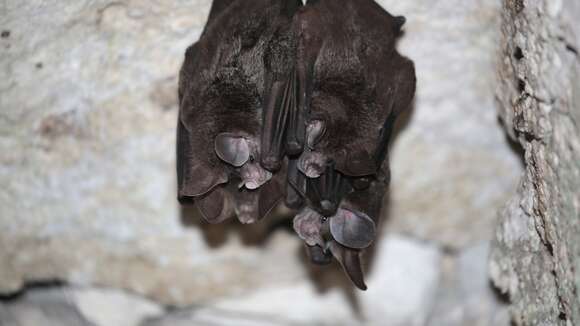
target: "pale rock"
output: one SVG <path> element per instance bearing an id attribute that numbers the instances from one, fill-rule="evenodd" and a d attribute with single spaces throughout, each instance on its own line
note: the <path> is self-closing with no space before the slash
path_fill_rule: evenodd
<path id="1" fill-rule="evenodd" d="M 86 319 L 98 326 L 138 326 L 142 320 L 160 315 L 165 311 L 159 305 L 144 298 L 114 289 L 86 288 L 88 289 L 73 289 L 68 291 L 70 298 L 78 309 Z"/>
<path id="2" fill-rule="evenodd" d="M 439 274 L 440 253 L 436 247 L 420 243 L 408 238 L 393 235 L 387 237 L 377 248 L 374 270 L 370 275 L 368 282 L 369 290 L 360 293 L 351 286 L 346 290 L 338 286 L 322 291 L 317 290 L 308 279 L 269 287 L 263 287 L 251 293 L 224 299 L 172 313 L 167 316 L 152 319 L 141 326 L 221 325 L 219 326 L 243 326 L 338 325 L 350 326 L 363 325 L 385 325 L 402 326 L 425 325 L 431 306 L 434 302 Z"/>
<path id="3" fill-rule="evenodd" d="M 6 303 L 0 302 L 0 326 L 101 326 L 92 323 L 85 319 L 75 305 L 74 301 L 68 295 L 67 289 L 59 288 L 46 290 L 41 289 L 28 292 L 21 297 Z"/>
<path id="4" fill-rule="evenodd" d="M 382 241 L 379 245 L 377 257 L 367 283 L 369 289 L 365 292 L 360 293 L 358 297 L 365 316 L 368 321 L 369 325 L 416 326 L 425 325 L 431 310 L 435 302 L 440 275 L 441 259 L 441 253 L 437 247 L 401 236 L 392 235 Z"/>
<path id="5" fill-rule="evenodd" d="M 0 27 L 11 34 L 0 39 L 0 146 L 0 293 L 14 293 L 28 282 L 57 279 L 81 286 L 95 285 L 126 290 L 164 303 L 180 306 L 218 301 L 261 291 L 284 291 L 289 284 L 300 283 L 301 295 L 311 295 L 305 269 L 296 254 L 300 247 L 298 236 L 280 232 L 254 246 L 245 246 L 234 233 L 263 228 L 265 224 L 240 228 L 234 224 L 212 227 L 183 224 L 176 200 L 174 172 L 177 74 L 186 48 L 199 37 L 210 7 L 211 0 L 172 0 L 155 2 L 95 0 L 62 1 L 50 0 L 5 0 L 0 7 Z M 493 103 L 493 58 L 499 1 L 384 1 L 380 3 L 396 14 L 404 14 L 409 19 L 399 49 L 415 61 L 419 81 L 414 113 L 393 149 L 393 178 L 389 226 L 392 230 L 457 248 L 490 236 L 496 209 L 513 187 L 520 168 L 497 125 Z M 414 296 L 422 292 L 410 277 L 398 282 L 374 280 L 383 270 L 376 265 L 369 283 L 372 292 L 388 295 L 388 286 L 395 286 L 394 296 L 407 286 L 413 290 L 406 307 L 427 304 Z M 224 237 L 221 246 L 206 241 L 202 228 Z M 382 308 L 370 305 L 369 314 L 377 319 Z M 388 275 L 405 277 L 393 269 Z"/>
<path id="6" fill-rule="evenodd" d="M 498 122 L 494 94 L 496 82 L 496 56 L 499 39 L 501 0 L 484 0 L 470 1 L 460 0 L 440 1 L 422 0 L 414 1 L 382 0 L 378 1 L 393 14 L 406 16 L 405 32 L 399 43 L 400 52 L 414 60 L 418 79 L 415 107 L 408 118 L 408 124 L 394 141 L 391 154 L 392 179 L 388 212 L 391 230 L 434 241 L 453 249 L 460 249 L 491 238 L 497 217 L 497 211 L 515 189 L 517 181 L 523 170 L 518 156 L 513 153 Z M 398 123 L 405 123 L 403 116 Z"/>
<path id="7" fill-rule="evenodd" d="M 486 270 L 489 253 L 489 242 L 483 242 L 455 254 L 447 254 L 443 257 L 442 276 L 437 296 L 437 301 L 429 319 L 429 326 L 461 326 L 465 325 L 476 326 L 509 326 L 510 322 L 506 303 L 502 300 L 493 288 Z"/>

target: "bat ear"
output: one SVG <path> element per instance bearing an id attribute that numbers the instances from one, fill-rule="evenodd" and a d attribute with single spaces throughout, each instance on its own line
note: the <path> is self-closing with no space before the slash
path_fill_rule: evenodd
<path id="1" fill-rule="evenodd" d="M 195 202 L 203 217 L 208 223 L 215 224 L 220 223 L 231 217 L 232 213 L 231 204 L 228 200 L 226 191 L 222 188 L 218 188 L 208 194 L 200 199 L 196 199 Z"/>
<path id="2" fill-rule="evenodd" d="M 359 251 L 345 248 L 333 241 L 329 245 L 329 249 L 332 254 L 338 261 L 341 265 L 348 276 L 355 285 L 356 286 L 363 291 L 367 289 L 367 287 L 364 281 L 364 275 L 362 271 L 362 267 L 359 255 Z"/>
<path id="3" fill-rule="evenodd" d="M 393 20 L 393 29 L 395 33 L 399 33 L 406 22 L 406 18 L 403 16 L 395 16 Z"/>
<path id="4" fill-rule="evenodd" d="M 230 133 L 221 133 L 216 137 L 215 142 L 215 151 L 218 157 L 224 161 L 236 167 L 240 167 L 248 161 L 250 157 L 250 150 L 249 145 L 246 139 L 240 136 L 235 135 Z"/>
<path id="5" fill-rule="evenodd" d="M 367 215 L 361 212 L 356 212 L 345 209 L 339 209 L 336 215 L 330 218 L 330 231 L 334 239 L 339 243 L 346 247 L 356 249 L 362 249 L 368 247 L 373 241 L 376 235 L 376 227 L 374 221 Z"/>

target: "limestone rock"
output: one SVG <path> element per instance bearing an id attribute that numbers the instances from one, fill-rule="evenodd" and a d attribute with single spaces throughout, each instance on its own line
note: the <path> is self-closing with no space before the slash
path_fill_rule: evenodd
<path id="1" fill-rule="evenodd" d="M 0 293 L 17 292 L 25 283 L 41 280 L 60 280 L 83 286 L 102 286 L 127 290 L 169 304 L 182 306 L 222 300 L 265 288 L 283 287 L 298 280 L 306 282 L 306 271 L 296 254 L 300 247 L 297 237 L 284 232 L 271 232 L 267 223 L 243 228 L 234 224 L 212 227 L 198 223 L 195 214 L 181 212 L 175 199 L 174 146 L 176 114 L 176 77 L 186 47 L 198 38 L 209 10 L 210 0 L 144 2 L 135 0 L 22 1 L 6 0 L 1 4 L 0 83 Z M 497 207 L 512 187 L 520 169 L 497 127 L 492 102 L 493 53 L 496 41 L 494 29 L 500 8 L 495 0 L 477 1 L 452 0 L 447 2 L 382 0 L 381 4 L 396 14 L 405 14 L 408 20 L 400 51 L 416 60 L 419 83 L 417 99 L 408 127 L 395 143 L 392 154 L 393 181 L 390 209 L 384 210 L 391 218 L 389 229 L 457 248 L 489 236 Z M 247 237 L 253 245 L 242 244 Z"/>
<path id="2" fill-rule="evenodd" d="M 405 34 L 399 44 L 400 52 L 415 60 L 418 81 L 415 108 L 408 119 L 408 125 L 394 142 L 391 155 L 392 182 L 390 189 L 391 196 L 387 212 L 392 230 L 434 241 L 455 250 L 489 239 L 492 235 L 497 217 L 497 211 L 514 190 L 522 170 L 520 160 L 511 150 L 497 121 L 497 112 L 494 101 L 496 56 L 499 39 L 500 0 L 467 1 L 457 0 L 433 2 L 429 0 L 409 1 L 381 0 L 381 4 L 394 14 L 406 15 Z"/>
<path id="3" fill-rule="evenodd" d="M 545 0 L 511 1 L 505 0 L 502 11 L 502 32 L 499 73 L 500 83 L 497 93 L 501 105 L 500 112 L 506 131 L 524 149 L 525 173 L 517 190 L 501 214 L 501 222 L 496 232 L 489 270 L 495 283 L 511 300 L 510 310 L 514 325 L 558 325 L 567 326 L 580 324 L 580 301 L 578 295 L 580 256 L 580 146 L 580 60 L 578 52 L 580 44 L 580 30 L 577 19 L 580 14 L 580 3 L 576 1 L 557 1 Z"/>
<path id="4" fill-rule="evenodd" d="M 489 253 L 489 243 L 486 241 L 456 253 L 448 253 L 443 257 L 442 276 L 437 295 L 437 301 L 429 319 L 429 325 L 438 326 L 461 326 L 465 325 L 476 326 L 510 326 L 510 321 L 506 303 L 501 300 L 493 288 L 486 270 Z"/>
<path id="5" fill-rule="evenodd" d="M 6 326 L 101 326 L 89 322 L 80 312 L 64 290 L 60 289 L 51 289 L 45 290 L 33 291 L 27 294 L 11 303 L 0 303 L 0 326 Z"/>
<path id="6" fill-rule="evenodd" d="M 295 282 L 260 288 L 252 293 L 228 298 L 185 310 L 181 310 L 159 318 L 152 318 L 141 326 L 167 326 L 196 325 L 247 326 L 328 325 L 384 325 L 403 326 L 424 325 L 434 302 L 439 278 L 440 259 L 441 255 L 438 249 L 431 245 L 423 244 L 408 238 L 393 235 L 388 237 L 379 245 L 373 269 L 368 280 L 369 290 L 357 293 L 342 274 L 337 275 L 346 287 L 335 286 L 328 288 L 317 288 L 307 279 Z M 336 274 L 324 274 L 327 281 Z"/>
<path id="7" fill-rule="evenodd" d="M 139 326 L 142 321 L 149 318 L 160 315 L 164 312 L 160 306 L 144 298 L 117 290 L 113 289 L 85 288 L 85 289 L 74 288 L 67 290 L 67 296 L 85 318 L 97 326 Z"/>

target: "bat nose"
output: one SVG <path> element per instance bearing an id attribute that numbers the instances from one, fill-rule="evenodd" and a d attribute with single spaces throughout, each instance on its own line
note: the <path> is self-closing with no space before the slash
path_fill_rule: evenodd
<path id="1" fill-rule="evenodd" d="M 320 206 L 322 215 L 328 217 L 335 215 L 336 212 L 338 208 L 337 204 L 329 200 L 325 200 L 320 201 Z"/>

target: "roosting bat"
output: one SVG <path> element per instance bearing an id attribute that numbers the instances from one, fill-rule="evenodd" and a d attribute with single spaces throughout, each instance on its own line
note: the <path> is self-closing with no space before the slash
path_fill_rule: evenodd
<path id="1" fill-rule="evenodd" d="M 357 287 L 366 290 L 359 254 L 372 243 L 375 237 L 383 197 L 389 182 L 388 144 L 397 116 L 411 104 L 416 83 L 413 63 L 396 52 L 395 41 L 406 19 L 392 16 L 372 0 L 310 0 L 304 6 L 297 0 L 214 0 L 207 25 L 199 41 L 189 48 L 180 75 L 179 93 L 180 109 L 177 136 L 178 197 L 182 203 L 194 202 L 208 222 L 216 223 L 236 214 L 242 223 L 251 223 L 263 218 L 282 198 L 288 207 L 298 212 L 294 220 L 295 231 L 305 242 L 313 263 L 325 264 L 336 258 Z"/>

